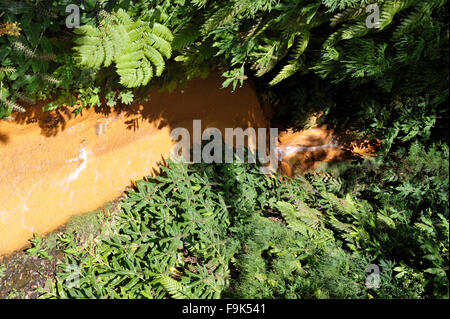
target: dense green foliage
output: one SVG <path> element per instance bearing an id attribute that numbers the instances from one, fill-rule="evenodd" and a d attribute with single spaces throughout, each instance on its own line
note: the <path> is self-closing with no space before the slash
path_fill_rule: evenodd
<path id="1" fill-rule="evenodd" d="M 66 259 L 56 281 L 44 297 L 216 298 L 221 297 L 265 298 L 405 298 L 448 297 L 448 183 L 448 106 L 449 80 L 448 69 L 449 21 L 447 0 L 174 0 L 30 0 L 20 1 L 0 0 L 0 118 L 7 118 L 14 111 L 24 111 L 25 104 L 39 100 L 54 99 L 45 108 L 50 110 L 79 99 L 80 107 L 125 104 L 147 96 L 148 90 L 155 87 L 171 89 L 191 78 L 207 75 L 212 68 L 225 76 L 223 86 L 236 88 L 251 76 L 259 91 L 275 108 L 274 122 L 280 127 L 304 128 L 309 115 L 319 112 L 325 114 L 318 121 L 353 130 L 354 134 L 382 139 L 383 145 L 378 158 L 328 167 L 328 177 L 311 174 L 286 181 L 261 175 L 254 165 L 186 165 L 171 163 L 161 176 L 140 181 L 122 202 L 120 211 L 108 218 L 98 236 L 83 244 L 72 234 L 61 235 L 57 247 L 65 251 Z M 72 31 L 65 26 L 65 6 L 70 3 L 80 4 L 82 26 Z M 381 268 L 380 288 L 366 287 L 366 267 L 372 263 Z M 368 6 L 375 3 L 381 11 L 378 28 L 367 28 Z M 80 285 L 72 288 L 65 283 L 75 268 L 80 270 Z M 46 258 L 36 239 L 30 253 Z"/>
<path id="2" fill-rule="evenodd" d="M 163 75 L 159 81 L 153 81 L 153 85 L 165 85 L 169 88 L 192 77 L 206 74 L 212 67 L 221 69 L 225 77 L 224 86 L 236 86 L 251 75 L 262 77 L 265 83 L 273 85 L 295 74 L 306 74 L 327 80 L 329 93 L 342 90 L 342 86 L 329 85 L 330 81 L 357 90 L 366 90 L 366 97 L 385 92 L 400 94 L 428 94 L 448 97 L 448 8 L 446 0 L 386 0 L 382 1 L 334 0 L 256 0 L 234 1 L 184 0 L 106 1 L 75 1 L 81 8 L 81 27 L 71 32 L 65 25 L 67 0 L 27 0 L 19 3 L 7 0 L 2 0 L 1 22 L 19 22 L 20 35 L 7 35 L 0 37 L 0 80 L 2 84 L 2 116 L 6 116 L 12 109 L 22 110 L 15 100 L 56 97 L 67 99 L 74 94 L 79 94 L 84 106 L 99 105 L 103 94 L 111 107 L 121 100 L 130 103 L 130 97 L 141 96 L 141 92 L 125 90 L 127 98 L 121 99 L 116 91 L 144 85 L 155 75 Z M 366 6 L 375 3 L 379 6 L 380 18 L 378 28 L 368 28 Z M 169 72 L 162 73 L 165 65 L 163 57 L 168 58 L 174 56 L 166 67 Z M 46 107 L 50 109 L 57 107 L 56 103 Z M 361 101 L 351 101 L 359 107 Z"/>
<path id="3" fill-rule="evenodd" d="M 223 297 L 259 298 L 412 298 L 448 296 L 448 198 L 444 195 L 448 189 L 448 147 L 435 145 L 431 151 L 414 144 L 409 150 L 402 150 L 391 155 L 401 159 L 387 163 L 365 162 L 352 169 L 347 165 L 334 173 L 332 179 L 325 181 L 319 176 L 310 175 L 286 182 L 260 174 L 256 166 L 243 164 L 201 165 L 187 165 L 170 162 L 163 175 L 140 181 L 121 204 L 121 210 L 107 222 L 98 237 L 83 245 L 78 245 L 73 235 L 60 237 L 58 245 L 67 255 L 54 287 L 43 296 L 64 297 L 159 298 L 163 297 L 186 298 L 216 298 Z M 380 266 L 380 287 L 376 289 L 365 288 L 366 268 L 370 263 Z M 64 279 L 74 274 L 71 265 L 79 267 L 79 285 L 69 288 Z M 429 160 L 435 163 L 417 174 Z M 368 173 L 371 181 L 363 180 Z M 342 178 L 351 173 L 353 178 Z"/>
<path id="4" fill-rule="evenodd" d="M 74 31 L 82 36 L 74 42 L 79 46 L 75 47 L 77 60 L 80 65 L 91 68 L 108 67 L 114 61 L 120 78 L 120 83 L 126 87 L 135 87 L 147 84 L 154 75 L 160 76 L 165 66 L 164 60 L 163 56 L 170 59 L 171 53 L 170 41 L 174 40 L 171 32 L 167 28 L 160 24 L 154 22 L 151 27 L 141 21 L 134 22 L 126 12 L 122 9 L 113 15 L 103 12 L 106 17 L 98 29 L 90 25 L 84 25 Z"/>

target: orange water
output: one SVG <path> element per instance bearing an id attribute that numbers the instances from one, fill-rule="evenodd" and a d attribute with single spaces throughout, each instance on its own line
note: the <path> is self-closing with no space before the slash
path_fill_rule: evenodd
<path id="1" fill-rule="evenodd" d="M 0 256 L 25 246 L 34 233 L 43 235 L 66 223 L 71 216 L 96 209 L 119 196 L 132 180 L 140 179 L 155 172 L 162 157 L 167 158 L 174 142 L 170 137 L 171 129 L 177 127 L 192 128 L 192 119 L 202 119 L 202 128 L 216 127 L 223 131 L 224 127 L 269 127 L 268 121 L 261 109 L 255 92 L 248 84 L 234 93 L 227 89 L 220 89 L 222 78 L 214 75 L 205 80 L 193 80 L 183 89 L 178 89 L 170 94 L 153 92 L 146 103 L 106 114 L 91 109 L 83 111 L 82 116 L 75 117 L 71 112 L 71 108 L 64 108 L 48 113 L 41 113 L 41 105 L 29 107 L 27 114 L 15 114 L 15 121 L 0 121 Z"/>
<path id="2" fill-rule="evenodd" d="M 26 245 L 34 233 L 42 236 L 67 222 L 71 216 L 96 209 L 119 196 L 132 181 L 158 172 L 158 164 L 163 158 L 167 158 L 175 142 L 170 137 L 171 129 L 182 126 L 192 131 L 193 119 L 201 119 L 202 130 L 208 127 L 217 127 L 224 135 L 224 129 L 240 127 L 270 128 L 269 109 L 264 112 L 254 91 L 249 84 L 233 93 L 227 89 L 220 89 L 222 80 L 219 76 L 213 75 L 205 80 L 198 79 L 190 81 L 185 89 L 180 88 L 171 93 L 152 92 L 148 102 L 118 110 L 106 111 L 90 109 L 84 110 L 81 116 L 74 117 L 73 107 L 64 107 L 51 112 L 41 112 L 42 105 L 29 106 L 26 113 L 14 114 L 15 121 L 0 121 L 0 255 L 9 253 Z M 299 171 L 307 171 L 321 163 L 348 159 L 348 150 L 336 147 L 318 147 L 333 143 L 333 132 L 324 127 L 300 132 L 285 132 L 279 135 L 278 150 L 285 151 L 280 163 L 282 172 L 290 176 Z"/>

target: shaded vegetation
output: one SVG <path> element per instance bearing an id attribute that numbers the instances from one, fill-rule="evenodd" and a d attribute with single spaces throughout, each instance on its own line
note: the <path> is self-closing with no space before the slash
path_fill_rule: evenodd
<path id="1" fill-rule="evenodd" d="M 342 164 L 326 182 L 321 176 L 311 174 L 288 181 L 262 176 L 256 166 L 243 164 L 187 165 L 170 162 L 160 177 L 137 181 L 137 187 L 129 192 L 121 204 L 121 209 L 94 240 L 83 246 L 77 245 L 72 233 L 59 238 L 58 247 L 66 253 L 66 260 L 53 287 L 43 297 L 179 298 L 416 298 L 448 296 L 448 198 L 444 196 L 448 186 L 448 146 L 436 145 L 430 152 L 413 143 L 409 150 L 400 150 L 391 156 L 403 158 L 389 165 L 373 162 Z M 377 264 L 381 269 L 379 289 L 366 288 L 366 266 Z M 71 264 L 79 266 L 79 286 L 68 288 L 64 281 L 72 274 Z M 435 163 L 420 174 L 404 174 L 404 170 L 417 171 L 428 161 Z"/>
<path id="2" fill-rule="evenodd" d="M 65 255 L 56 278 L 46 290 L 39 290 L 43 297 L 176 298 L 448 298 L 448 157 L 448 68 L 448 2 L 444 0 L 384 0 L 376 1 L 338 0 L 210 0 L 74 1 L 82 8 L 81 27 L 73 32 L 64 26 L 66 0 L 29 0 L 20 2 L 0 0 L 0 118 L 7 118 L 37 100 L 55 99 L 44 110 L 56 109 L 63 103 L 79 105 L 78 112 L 84 107 L 126 104 L 147 96 L 148 90 L 155 87 L 171 89 L 191 78 L 207 75 L 211 69 L 220 70 L 224 77 L 223 86 L 237 88 L 249 77 L 253 78 L 261 97 L 274 106 L 274 122 L 278 127 L 304 129 L 311 114 L 320 114 L 318 124 L 325 123 L 367 138 L 379 137 L 384 145 L 376 159 L 355 161 L 327 168 L 328 175 L 309 174 L 288 180 L 260 175 L 256 165 L 187 165 L 171 162 L 160 177 L 140 180 L 121 203 L 119 211 L 111 216 L 89 240 L 79 242 L 80 230 L 60 234 L 53 245 Z M 379 289 L 368 286 L 366 268 L 372 264 L 381 268 Z M 377 28 L 368 28 L 366 7 L 377 4 L 381 14 Z M 36 238 L 28 253 L 45 260 L 52 254 Z M 67 285 L 73 278 L 75 268 L 79 280 L 75 286 Z"/>

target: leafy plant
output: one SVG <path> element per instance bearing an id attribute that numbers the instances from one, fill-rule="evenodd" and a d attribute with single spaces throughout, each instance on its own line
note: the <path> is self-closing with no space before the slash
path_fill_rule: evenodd
<path id="1" fill-rule="evenodd" d="M 37 257 L 51 259 L 54 258 L 48 254 L 44 245 L 43 238 L 38 236 L 34 236 L 31 240 L 32 247 L 26 250 L 27 254 L 34 256 L 39 256 Z"/>
<path id="2" fill-rule="evenodd" d="M 79 65 L 90 68 L 107 67 L 114 62 L 116 66 L 116 71 L 120 77 L 120 83 L 124 86 L 130 88 L 145 85 L 155 76 L 160 76 L 165 68 L 164 57 L 168 59 L 171 55 L 171 42 L 173 37 L 169 29 L 155 21 L 151 24 L 139 20 L 135 21 L 122 9 L 113 14 L 109 14 L 103 11 L 104 18 L 97 28 L 90 25 L 85 25 L 74 30 L 80 37 L 74 41 L 77 45 L 74 49 L 76 53 L 76 59 Z"/>
<path id="3" fill-rule="evenodd" d="M 121 203 L 121 209 L 104 227 L 98 238 L 83 245 L 77 245 L 73 237 L 61 236 L 59 246 L 66 251 L 66 260 L 52 289 L 46 292 L 42 297 L 103 298 L 329 298 L 418 298 L 426 296 L 445 296 L 448 283 L 443 275 L 448 254 L 444 238 L 449 225 L 439 216 L 439 226 L 431 222 L 433 215 L 419 219 L 408 227 L 408 214 L 402 212 L 398 204 L 369 201 L 338 189 L 336 195 L 328 190 L 322 177 L 302 177 L 284 182 L 278 178 L 270 178 L 260 174 L 257 165 L 201 164 L 188 165 L 169 161 L 167 167 L 162 166 L 163 175 L 136 182 L 136 186 Z M 366 266 L 375 263 L 381 267 L 381 285 L 378 290 L 364 287 Z M 70 265 L 76 265 L 80 271 L 79 286 L 69 288 L 63 284 L 70 274 Z"/>

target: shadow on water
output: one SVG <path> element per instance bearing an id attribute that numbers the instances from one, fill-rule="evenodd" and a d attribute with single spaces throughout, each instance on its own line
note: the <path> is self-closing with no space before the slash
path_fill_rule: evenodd
<path id="1" fill-rule="evenodd" d="M 9 136 L 6 134 L 0 132 L 0 143 L 6 144 L 9 140 Z"/>
<path id="2" fill-rule="evenodd" d="M 257 123 L 263 127 L 268 127 L 268 122 L 260 107 L 257 95 L 249 83 L 234 93 L 229 89 L 221 89 L 222 78 L 217 74 L 212 74 L 207 80 L 201 79 L 194 79 L 188 82 L 186 87 L 179 87 L 172 92 L 151 90 L 147 102 L 136 102 L 130 105 L 119 105 L 113 108 L 108 107 L 102 97 L 102 105 L 83 109 L 78 116 L 74 112 L 78 105 L 72 106 L 63 105 L 55 110 L 45 112 L 41 109 L 51 101 L 43 101 L 33 105 L 24 105 L 26 112 L 22 113 L 13 112 L 14 124 L 24 125 L 37 123 L 43 136 L 53 137 L 68 128 L 74 119 L 90 116 L 93 112 L 104 117 L 115 116 L 120 116 L 129 130 L 138 131 L 143 122 L 154 123 L 159 130 L 165 127 L 186 127 L 189 131 L 192 127 L 192 119 L 201 119 L 203 127 L 217 127 L 221 129 L 234 126 L 247 127 Z M 0 141 L 4 143 L 8 140 L 6 135 Z"/>

